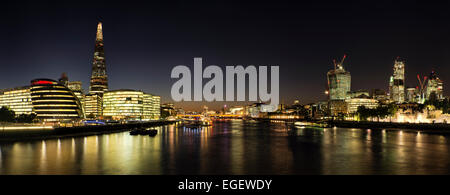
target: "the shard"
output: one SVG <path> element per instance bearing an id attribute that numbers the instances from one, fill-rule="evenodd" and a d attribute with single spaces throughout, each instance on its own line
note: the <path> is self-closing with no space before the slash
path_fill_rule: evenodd
<path id="1" fill-rule="evenodd" d="M 104 92 L 108 90 L 108 81 L 106 72 L 106 68 L 104 50 L 103 35 L 102 28 L 102 24 L 103 23 L 99 22 L 97 27 L 97 31 L 94 56 L 92 67 L 92 71 L 89 90 L 91 94 L 97 94 L 101 96 L 102 96 Z"/>

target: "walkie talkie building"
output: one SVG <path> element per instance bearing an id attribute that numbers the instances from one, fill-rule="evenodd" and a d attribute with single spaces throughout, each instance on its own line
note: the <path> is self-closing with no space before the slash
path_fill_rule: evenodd
<path id="1" fill-rule="evenodd" d="M 343 63 L 346 57 L 346 55 L 345 55 L 340 63 L 336 63 L 334 60 L 335 66 L 335 68 L 327 73 L 328 85 L 328 90 L 329 100 L 345 100 L 347 96 L 347 93 L 351 91 L 351 76 L 350 72 L 346 71 L 343 66 Z"/>

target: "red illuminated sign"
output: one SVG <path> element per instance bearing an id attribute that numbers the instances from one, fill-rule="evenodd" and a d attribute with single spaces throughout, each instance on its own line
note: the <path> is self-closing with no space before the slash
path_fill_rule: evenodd
<path id="1" fill-rule="evenodd" d="M 53 83 L 54 82 L 50 81 L 38 80 L 40 81 L 36 81 L 31 84 L 33 85 L 52 85 Z"/>

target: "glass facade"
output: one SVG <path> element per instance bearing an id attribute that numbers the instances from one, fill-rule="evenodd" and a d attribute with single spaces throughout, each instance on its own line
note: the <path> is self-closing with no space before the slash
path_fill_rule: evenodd
<path id="1" fill-rule="evenodd" d="M 327 74 L 329 93 L 329 99 L 332 100 L 345 100 L 347 96 L 347 93 L 349 93 L 351 89 L 351 77 L 350 72 L 344 70 L 343 66 L 338 66 L 340 67 L 334 70 L 330 70 Z"/>
<path id="2" fill-rule="evenodd" d="M 31 97 L 30 87 L 28 86 L 26 87 L 22 87 L 11 89 L 0 90 L 0 107 L 4 106 L 8 107 L 15 112 L 16 115 L 27 114 L 31 114 L 33 109 Z"/>
<path id="3" fill-rule="evenodd" d="M 84 108 L 85 108 L 84 101 L 84 95 L 82 87 L 82 82 L 80 81 L 68 81 L 67 83 L 67 87 L 76 95 L 80 102 L 82 106 L 81 107 L 83 110 L 83 114 L 85 113 Z M 85 116 L 82 117 L 85 118 Z"/>
<path id="4" fill-rule="evenodd" d="M 439 79 L 434 71 L 432 71 L 432 72 L 427 83 L 426 90 L 426 99 L 429 100 L 434 98 L 437 99 L 442 99 L 444 98 L 443 93 L 443 81 Z"/>
<path id="5" fill-rule="evenodd" d="M 405 85 L 404 87 L 405 81 L 405 77 L 404 79 L 405 73 L 405 61 L 398 58 L 394 61 L 393 75 L 390 80 L 390 92 L 391 100 L 396 103 L 401 103 L 405 102 Z"/>
<path id="6" fill-rule="evenodd" d="M 357 110 L 359 106 L 363 106 L 368 109 L 374 109 L 378 107 L 378 100 L 367 98 L 353 98 L 345 100 L 347 104 L 347 113 L 355 113 Z"/>
<path id="7" fill-rule="evenodd" d="M 102 97 L 98 94 L 88 94 L 84 96 L 84 109 L 85 117 L 90 119 L 94 119 L 99 118 L 102 114 Z"/>
<path id="8" fill-rule="evenodd" d="M 45 121 L 70 121 L 82 118 L 83 115 L 81 107 L 81 103 L 74 93 L 68 88 L 62 84 L 50 79 L 36 79 L 31 81 L 31 97 L 32 101 L 33 109 L 36 114 L 38 119 Z"/>
<path id="9" fill-rule="evenodd" d="M 89 93 L 98 94 L 102 94 L 106 91 L 108 90 L 108 81 L 106 72 L 106 68 L 104 50 L 103 42 L 102 23 L 98 23 L 96 41 L 95 47 L 94 56 L 92 67 L 92 73 L 90 83 L 90 88 Z"/>
<path id="10" fill-rule="evenodd" d="M 113 91 L 109 91 L 104 93 L 103 98 L 103 116 L 105 119 L 122 120 L 155 120 L 160 118 L 160 97 L 145 93 L 141 91 L 133 90 L 115 90 Z"/>

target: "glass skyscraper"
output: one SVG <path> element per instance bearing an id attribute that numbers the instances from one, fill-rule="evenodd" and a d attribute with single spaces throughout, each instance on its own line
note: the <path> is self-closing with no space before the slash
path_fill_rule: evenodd
<path id="1" fill-rule="evenodd" d="M 92 67 L 92 73 L 90 83 L 90 88 L 89 92 L 93 94 L 98 94 L 101 96 L 104 92 L 108 90 L 108 80 L 106 72 L 106 68 L 104 50 L 103 39 L 102 24 L 103 23 L 99 22 L 97 27 L 97 31 L 94 56 Z"/>
<path id="2" fill-rule="evenodd" d="M 330 70 L 327 74 L 329 99 L 332 100 L 345 100 L 347 96 L 347 93 L 350 92 L 351 88 L 351 77 L 350 72 L 346 71 L 343 67 L 343 63 L 337 65 L 336 69 Z"/>
<path id="3" fill-rule="evenodd" d="M 405 61 L 401 59 L 398 57 L 395 61 L 394 63 L 393 74 L 391 78 L 390 79 L 390 96 L 392 101 L 396 103 L 401 103 L 405 102 Z"/>

